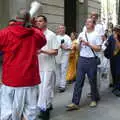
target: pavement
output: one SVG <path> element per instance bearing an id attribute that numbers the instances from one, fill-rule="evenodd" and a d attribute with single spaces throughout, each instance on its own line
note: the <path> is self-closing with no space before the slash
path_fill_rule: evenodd
<path id="1" fill-rule="evenodd" d="M 51 114 L 51 120 L 120 120 L 120 98 L 119 98 L 115 96 L 111 93 L 111 89 L 109 88 L 108 87 L 109 81 L 104 80 L 104 81 L 101 82 L 101 87 L 100 92 L 101 96 L 101 100 L 96 108 L 90 108 L 89 106 L 90 100 L 91 99 L 87 97 L 87 95 L 89 92 L 89 83 L 87 82 L 86 81 L 85 86 L 83 90 L 83 93 L 80 105 L 81 110 L 71 112 L 67 112 L 65 106 L 71 103 L 72 96 L 73 92 L 73 85 L 68 86 L 66 92 L 61 94 L 57 92 L 54 101 L 54 109 Z"/>

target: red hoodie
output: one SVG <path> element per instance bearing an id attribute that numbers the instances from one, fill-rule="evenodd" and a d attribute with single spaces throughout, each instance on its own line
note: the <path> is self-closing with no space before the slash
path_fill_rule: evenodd
<path id="1" fill-rule="evenodd" d="M 3 60 L 3 68 L 2 81 L 5 85 L 13 87 L 27 87 L 37 85 L 40 83 L 39 69 L 38 64 L 37 50 L 41 49 L 46 43 L 46 41 L 45 37 L 41 31 L 35 28 L 26 28 L 21 25 L 23 24 L 18 22 L 13 25 L 6 28 L 0 31 L 0 51 L 1 49 L 4 53 Z"/>

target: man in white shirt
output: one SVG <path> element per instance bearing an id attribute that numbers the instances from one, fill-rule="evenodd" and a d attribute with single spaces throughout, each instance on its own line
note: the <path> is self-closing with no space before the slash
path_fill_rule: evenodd
<path id="1" fill-rule="evenodd" d="M 57 66 L 56 65 L 57 72 L 56 74 L 57 78 L 56 76 L 57 80 L 59 89 L 60 92 L 64 92 L 66 87 L 66 76 L 68 65 L 68 61 L 69 55 L 71 48 L 71 40 L 69 36 L 65 34 L 65 26 L 63 25 L 61 25 L 59 26 L 57 32 L 58 30 L 57 40 L 59 43 L 60 47 L 59 52 L 57 57 L 56 55 L 56 60 Z"/>
<path id="2" fill-rule="evenodd" d="M 90 105 L 90 107 L 96 107 L 99 99 L 99 95 L 97 87 L 97 82 L 96 78 L 97 74 L 97 62 L 94 53 L 93 54 L 92 49 L 96 52 L 100 51 L 101 41 L 100 37 L 96 31 L 95 30 L 95 24 L 93 20 L 94 19 L 88 18 L 86 22 L 86 28 L 87 28 L 86 32 L 79 33 L 81 34 L 79 35 L 78 39 L 80 47 L 80 56 L 78 62 L 77 70 L 76 81 L 73 95 L 72 104 L 68 105 L 67 108 L 68 112 L 70 110 L 78 110 L 79 108 L 79 104 L 81 96 L 83 86 L 84 86 L 85 75 L 87 74 L 90 83 L 91 91 L 91 97 L 92 101 Z"/>
<path id="3" fill-rule="evenodd" d="M 47 40 L 47 42 L 46 46 L 43 47 L 41 51 L 39 51 L 39 56 L 38 54 L 40 68 L 41 84 L 39 86 L 39 93 L 38 104 L 38 108 L 39 108 L 41 112 L 41 116 L 39 116 L 43 118 L 43 120 L 49 120 L 49 112 L 52 106 L 50 105 L 52 105 L 52 101 L 54 93 L 55 77 L 55 72 L 56 66 L 55 61 L 55 57 L 58 53 L 59 44 L 58 43 L 56 39 L 56 34 L 51 31 L 47 28 L 47 18 L 44 16 L 40 15 L 39 17 L 38 15 L 36 22 L 37 20 L 37 26 L 43 31 L 45 36 Z"/>
<path id="4" fill-rule="evenodd" d="M 98 22 L 98 14 L 96 12 L 92 12 L 90 16 L 95 22 L 95 31 L 100 35 L 102 40 L 104 39 L 104 36 L 105 32 L 104 27 L 102 23 Z M 101 82 L 100 84 L 101 80 L 101 69 L 102 65 L 100 64 L 98 67 L 97 78 L 97 82 L 99 90 L 100 92 L 100 90 Z M 98 52 L 97 54 L 101 60 L 102 61 L 103 56 L 104 56 L 102 51 Z M 85 33 L 86 29 L 87 31 L 86 26 L 84 26 L 83 30 Z M 90 94 L 91 93 L 87 94 L 90 95 Z"/>

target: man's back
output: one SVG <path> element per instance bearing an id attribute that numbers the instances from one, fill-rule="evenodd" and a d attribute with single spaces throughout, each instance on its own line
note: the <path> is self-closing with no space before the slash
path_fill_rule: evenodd
<path id="1" fill-rule="evenodd" d="M 2 75 L 3 84 L 14 87 L 32 86 L 36 85 L 40 83 L 39 71 L 38 70 L 38 65 L 37 50 L 38 50 L 45 45 L 46 41 L 46 40 L 42 32 L 41 31 L 34 28 L 26 28 L 22 26 L 22 23 L 14 23 L 16 24 L 5 29 L 0 32 L 0 47 L 3 52 L 4 52 L 3 67 L 3 77 Z"/>

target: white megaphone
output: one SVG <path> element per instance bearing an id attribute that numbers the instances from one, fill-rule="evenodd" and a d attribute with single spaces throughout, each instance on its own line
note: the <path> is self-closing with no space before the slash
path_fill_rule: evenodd
<path id="1" fill-rule="evenodd" d="M 34 1 L 31 3 L 31 7 L 29 12 L 30 12 L 31 17 L 33 17 L 38 11 L 42 5 L 38 2 L 36 1 Z"/>

